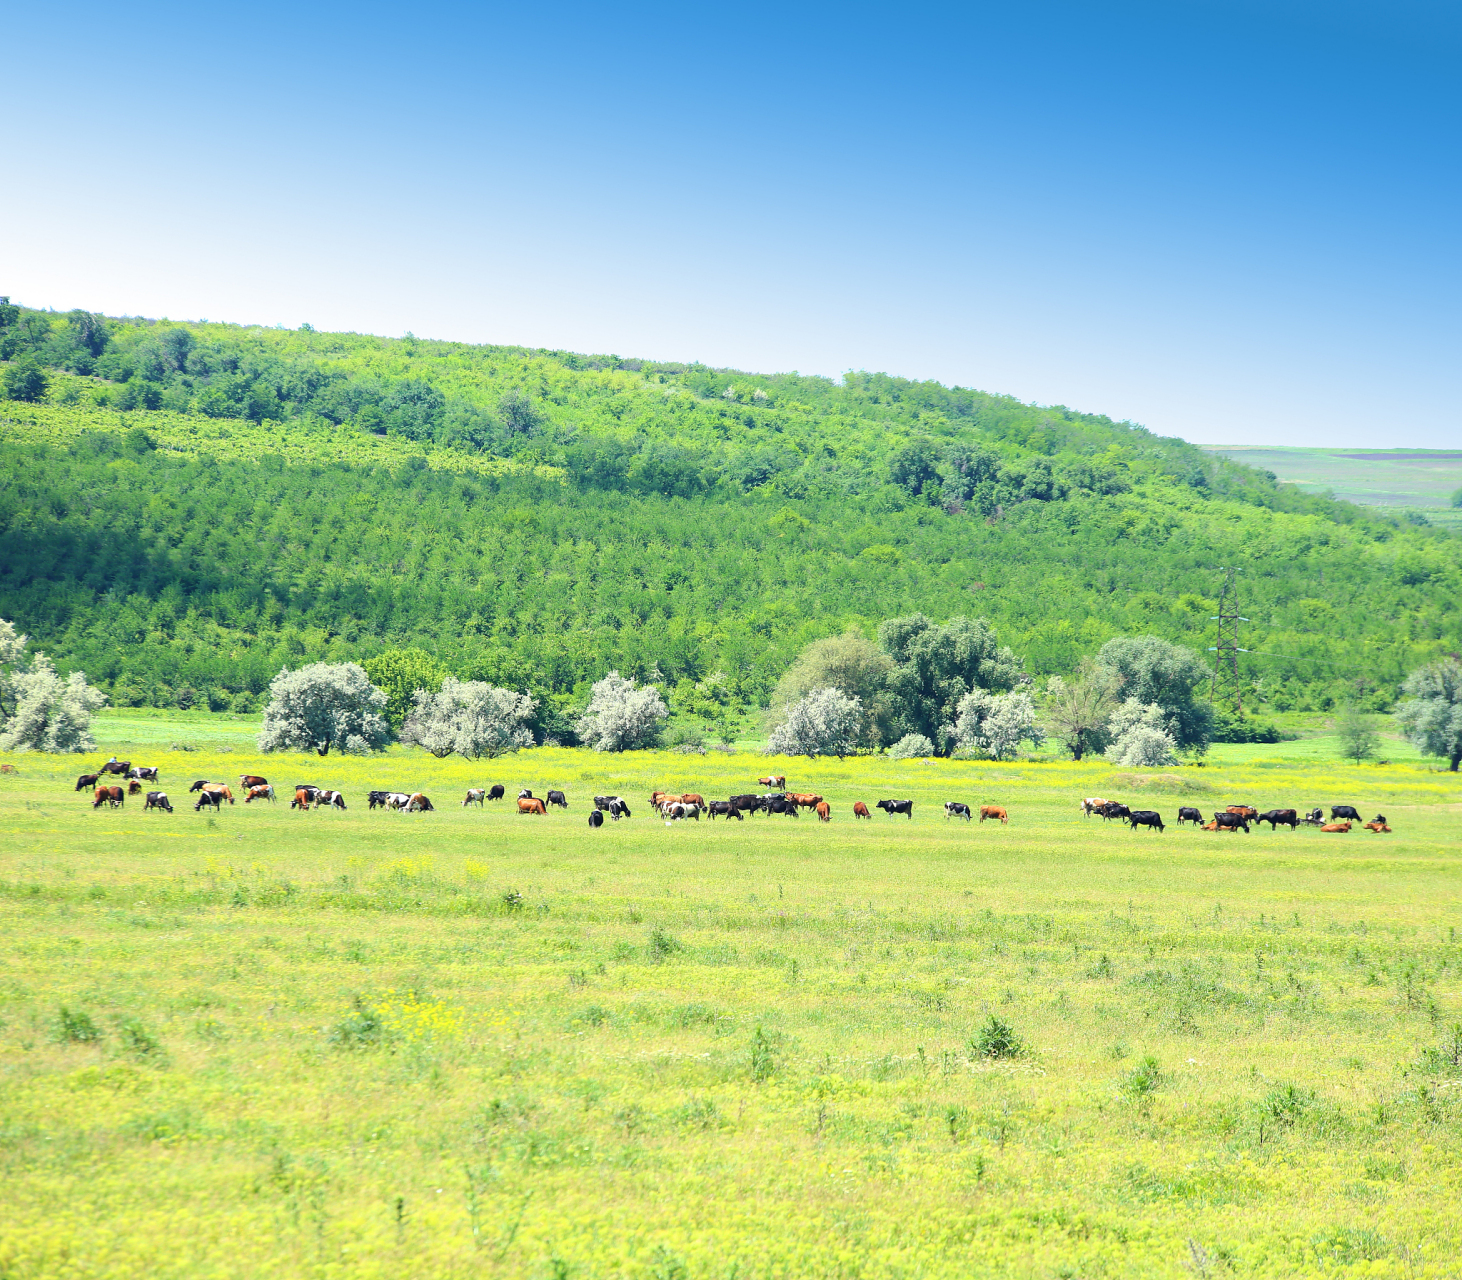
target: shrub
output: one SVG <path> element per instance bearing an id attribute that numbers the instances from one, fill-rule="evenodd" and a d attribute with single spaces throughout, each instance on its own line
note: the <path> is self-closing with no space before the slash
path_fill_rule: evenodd
<path id="1" fill-rule="evenodd" d="M 1270 1091 L 1260 1102 L 1261 1112 L 1284 1128 L 1292 1128 L 1314 1102 L 1313 1093 L 1291 1084 L 1285 1084 Z"/>
<path id="2" fill-rule="evenodd" d="M 352 1011 L 330 1031 L 329 1042 L 339 1048 L 351 1050 L 375 1047 L 384 1040 L 386 1029 L 377 1011 L 366 1005 L 360 997 L 356 997 Z"/>
<path id="3" fill-rule="evenodd" d="M 100 1041 L 102 1034 L 101 1030 L 87 1013 L 81 1010 L 73 1010 L 63 1005 L 59 1007 L 54 1030 L 54 1038 L 61 1043 L 94 1043 Z"/>
<path id="4" fill-rule="evenodd" d="M 140 1056 L 146 1056 L 157 1052 L 160 1048 L 160 1042 L 152 1035 L 141 1021 L 134 1017 L 128 1017 L 121 1020 L 118 1025 L 119 1037 L 125 1049 Z"/>
<path id="5" fill-rule="evenodd" d="M 413 694 L 413 709 L 403 722 L 401 741 L 417 744 L 439 759 L 455 752 L 467 759 L 496 758 L 533 745 L 532 731 L 526 726 L 537 705 L 534 699 L 478 681 L 459 681 L 449 676 L 444 678 L 437 694 L 421 688 Z"/>
<path id="6" fill-rule="evenodd" d="M 992 1013 L 971 1043 L 971 1048 L 977 1056 L 995 1059 L 1020 1056 L 1025 1050 L 1025 1046 L 1010 1025 Z"/>
<path id="7" fill-rule="evenodd" d="M 887 749 L 887 757 L 895 759 L 925 758 L 937 754 L 933 742 L 925 735 L 918 733 L 910 733 L 905 735 Z"/>
<path id="8" fill-rule="evenodd" d="M 1163 1075 L 1157 1057 L 1148 1054 L 1129 1072 L 1123 1078 L 1120 1088 L 1125 1095 L 1136 1100 L 1141 1100 L 1157 1090 L 1163 1081 Z"/>
<path id="9" fill-rule="evenodd" d="M 775 1055 L 775 1041 L 759 1025 L 755 1030 L 752 1039 L 749 1064 L 751 1078 L 755 1081 L 760 1082 L 770 1078 L 776 1071 L 778 1066 Z"/>
<path id="10" fill-rule="evenodd" d="M 850 697 L 830 686 L 813 691 L 788 707 L 785 722 L 771 733 L 767 754 L 815 757 L 822 755 L 837 755 L 840 759 L 855 750 L 863 718 L 863 708 L 857 697 Z"/>
<path id="11" fill-rule="evenodd" d="M 261 751 L 293 750 L 314 751 L 323 758 L 334 746 L 349 754 L 366 754 L 387 744 L 390 730 L 385 715 L 387 696 L 371 684 L 363 669 L 355 663 L 313 663 L 293 672 L 284 667 L 271 683 L 258 744 Z"/>
<path id="12" fill-rule="evenodd" d="M 1177 764 L 1175 739 L 1167 726 L 1167 718 L 1162 707 L 1156 704 L 1144 704 L 1130 697 L 1114 712 L 1109 723 L 1112 744 L 1105 752 L 1106 758 L 1120 768 L 1154 768 Z"/>
<path id="13" fill-rule="evenodd" d="M 653 963 L 661 962 L 669 956 L 677 953 L 683 950 L 683 945 L 675 938 L 662 929 L 658 927 L 651 932 L 649 943 L 649 957 Z"/>
<path id="14" fill-rule="evenodd" d="M 637 687 L 635 681 L 621 677 L 618 671 L 613 671 L 592 686 L 588 708 L 577 724 L 577 732 L 583 743 L 598 751 L 619 751 L 649 747 L 657 740 L 668 710 L 656 686 Z"/>

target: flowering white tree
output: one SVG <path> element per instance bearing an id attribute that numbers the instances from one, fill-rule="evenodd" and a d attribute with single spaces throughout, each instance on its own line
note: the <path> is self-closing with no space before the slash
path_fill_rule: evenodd
<path id="1" fill-rule="evenodd" d="M 532 732 L 525 724 L 537 706 L 534 699 L 479 681 L 462 682 L 447 676 L 437 694 L 423 689 L 415 691 L 413 708 L 406 718 L 400 735 L 403 741 L 419 745 L 439 759 L 455 752 L 469 759 L 494 758 L 533 744 Z"/>
<path id="2" fill-rule="evenodd" d="M 1019 690 L 1001 694 L 993 694 L 981 689 L 975 689 L 962 697 L 958 704 L 954 736 L 960 747 L 985 749 L 996 759 L 1011 759 L 1024 739 L 1039 747 L 1045 736 L 1037 721 L 1034 704 L 1026 692 Z"/>
<path id="3" fill-rule="evenodd" d="M 1396 719 L 1408 741 L 1422 753 L 1447 758 L 1451 771 L 1458 771 L 1462 756 L 1462 662 L 1449 658 L 1419 669 L 1409 675 L 1402 688 L 1406 698 L 1397 708 Z"/>
<path id="4" fill-rule="evenodd" d="M 924 758 L 933 756 L 937 754 L 934 744 L 927 736 L 919 733 L 908 733 L 886 749 L 888 758 L 899 759 Z"/>
<path id="5" fill-rule="evenodd" d="M 23 654 L 27 636 L 17 634 L 12 623 L 0 620 L 0 749 L 16 751 L 84 752 L 96 749 L 91 730 L 92 714 L 107 703 L 106 695 L 90 686 L 81 672 L 74 672 L 63 681 L 46 655 L 38 653 L 28 662 Z"/>
<path id="6" fill-rule="evenodd" d="M 639 689 L 634 680 L 624 678 L 616 671 L 592 685 L 589 705 L 576 727 L 580 740 L 597 751 L 620 751 L 652 746 L 669 712 L 657 688 L 651 684 Z"/>
<path id="7" fill-rule="evenodd" d="M 768 754 L 816 756 L 836 755 L 841 758 L 854 751 L 864 715 L 859 698 L 847 696 L 836 688 L 826 687 L 814 690 L 788 707 L 785 722 L 770 735 Z"/>
<path id="8" fill-rule="evenodd" d="M 283 750 L 313 751 L 325 757 L 333 746 L 348 754 L 366 754 L 385 745 L 391 737 L 386 715 L 387 695 L 371 684 L 363 669 L 355 663 L 328 664 L 315 662 L 292 672 L 286 667 L 272 680 L 257 745 L 264 752 Z"/>
<path id="9" fill-rule="evenodd" d="M 1178 763 L 1175 738 L 1163 707 L 1157 704 L 1144 704 L 1134 697 L 1126 699 L 1111 717 L 1108 728 L 1113 740 L 1104 755 L 1115 765 L 1132 768 L 1169 766 Z"/>

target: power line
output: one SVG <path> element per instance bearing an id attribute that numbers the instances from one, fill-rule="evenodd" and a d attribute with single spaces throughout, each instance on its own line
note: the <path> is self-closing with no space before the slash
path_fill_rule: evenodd
<path id="1" fill-rule="evenodd" d="M 1249 651 L 1239 646 L 1239 624 L 1250 621 L 1238 613 L 1238 600 L 1236 582 L 1237 568 L 1220 569 L 1225 575 L 1220 594 L 1219 614 L 1209 619 L 1218 622 L 1217 643 L 1207 650 L 1216 654 L 1215 663 L 1211 684 L 1211 701 L 1216 703 L 1221 682 L 1228 688 L 1236 714 L 1242 714 L 1241 686 L 1237 655 Z"/>

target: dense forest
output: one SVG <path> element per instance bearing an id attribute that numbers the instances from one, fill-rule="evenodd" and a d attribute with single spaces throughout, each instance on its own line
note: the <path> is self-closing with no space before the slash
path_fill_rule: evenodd
<path id="1" fill-rule="evenodd" d="M 118 703 L 251 708 L 280 666 L 419 647 L 453 673 L 526 690 L 565 711 L 609 668 L 661 682 L 679 705 L 757 706 L 807 641 L 910 612 L 987 617 L 1033 676 L 1067 672 L 1112 635 L 1151 633 L 1207 649 L 1220 565 L 1239 566 L 1250 700 L 1279 709 L 1328 707 L 1350 697 L 1384 709 L 1409 668 L 1459 645 L 1462 538 L 1284 487 L 1272 477 L 1126 423 L 959 388 L 865 373 L 835 381 L 554 351 L 27 310 L 0 301 L 0 609 L 65 668 L 80 667 Z"/>

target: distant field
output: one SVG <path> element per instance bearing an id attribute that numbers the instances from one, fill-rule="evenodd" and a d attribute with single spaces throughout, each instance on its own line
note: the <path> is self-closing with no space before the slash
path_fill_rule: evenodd
<path id="1" fill-rule="evenodd" d="M 1310 491 L 1333 490 L 1337 497 L 1361 504 L 1395 510 L 1421 508 L 1428 519 L 1440 524 L 1462 523 L 1462 511 L 1450 508 L 1451 495 L 1462 487 L 1462 450 L 1440 451 L 1364 449 L 1330 449 L 1205 445 L 1205 449 L 1247 465 L 1271 471 L 1280 479 Z"/>
<path id="2" fill-rule="evenodd" d="M 656 783 L 722 795 L 754 787 L 766 757 L 535 750 L 498 762 L 437 761 L 404 748 L 378 759 L 259 756 L 243 739 L 228 752 L 151 750 L 177 812 L 94 811 L 72 782 L 88 759 L 6 756 L 20 773 L 0 775 L 0 1157 L 5 1176 L 0 1272 L 8 1280 L 77 1277 L 618 1277 L 651 1280 L 769 1277 L 1455 1277 L 1462 1242 L 1462 858 L 1462 781 L 1434 770 L 1300 760 L 1270 768 L 1220 759 L 1164 777 L 1117 775 L 1104 763 L 798 762 L 789 780 L 831 799 L 836 817 L 665 825 L 642 802 Z M 1350 804 L 1389 815 L 1395 834 L 1139 832 L 1079 816 L 1077 800 L 1098 793 L 1175 815 L 1178 804 Z M 349 810 L 302 813 L 254 804 L 201 815 L 185 805 L 188 780 L 248 772 L 343 789 Z M 459 806 L 466 785 L 567 789 L 572 809 L 540 818 Z M 363 795 L 373 786 L 426 789 L 440 808 L 418 816 L 368 812 Z M 592 832 L 584 820 L 594 791 L 628 795 L 636 816 Z M 942 800 L 1007 805 L 1011 824 L 945 822 Z M 916 816 L 854 823 L 851 803 L 912 796 Z M 118 714 L 129 734 L 170 718 Z"/>

